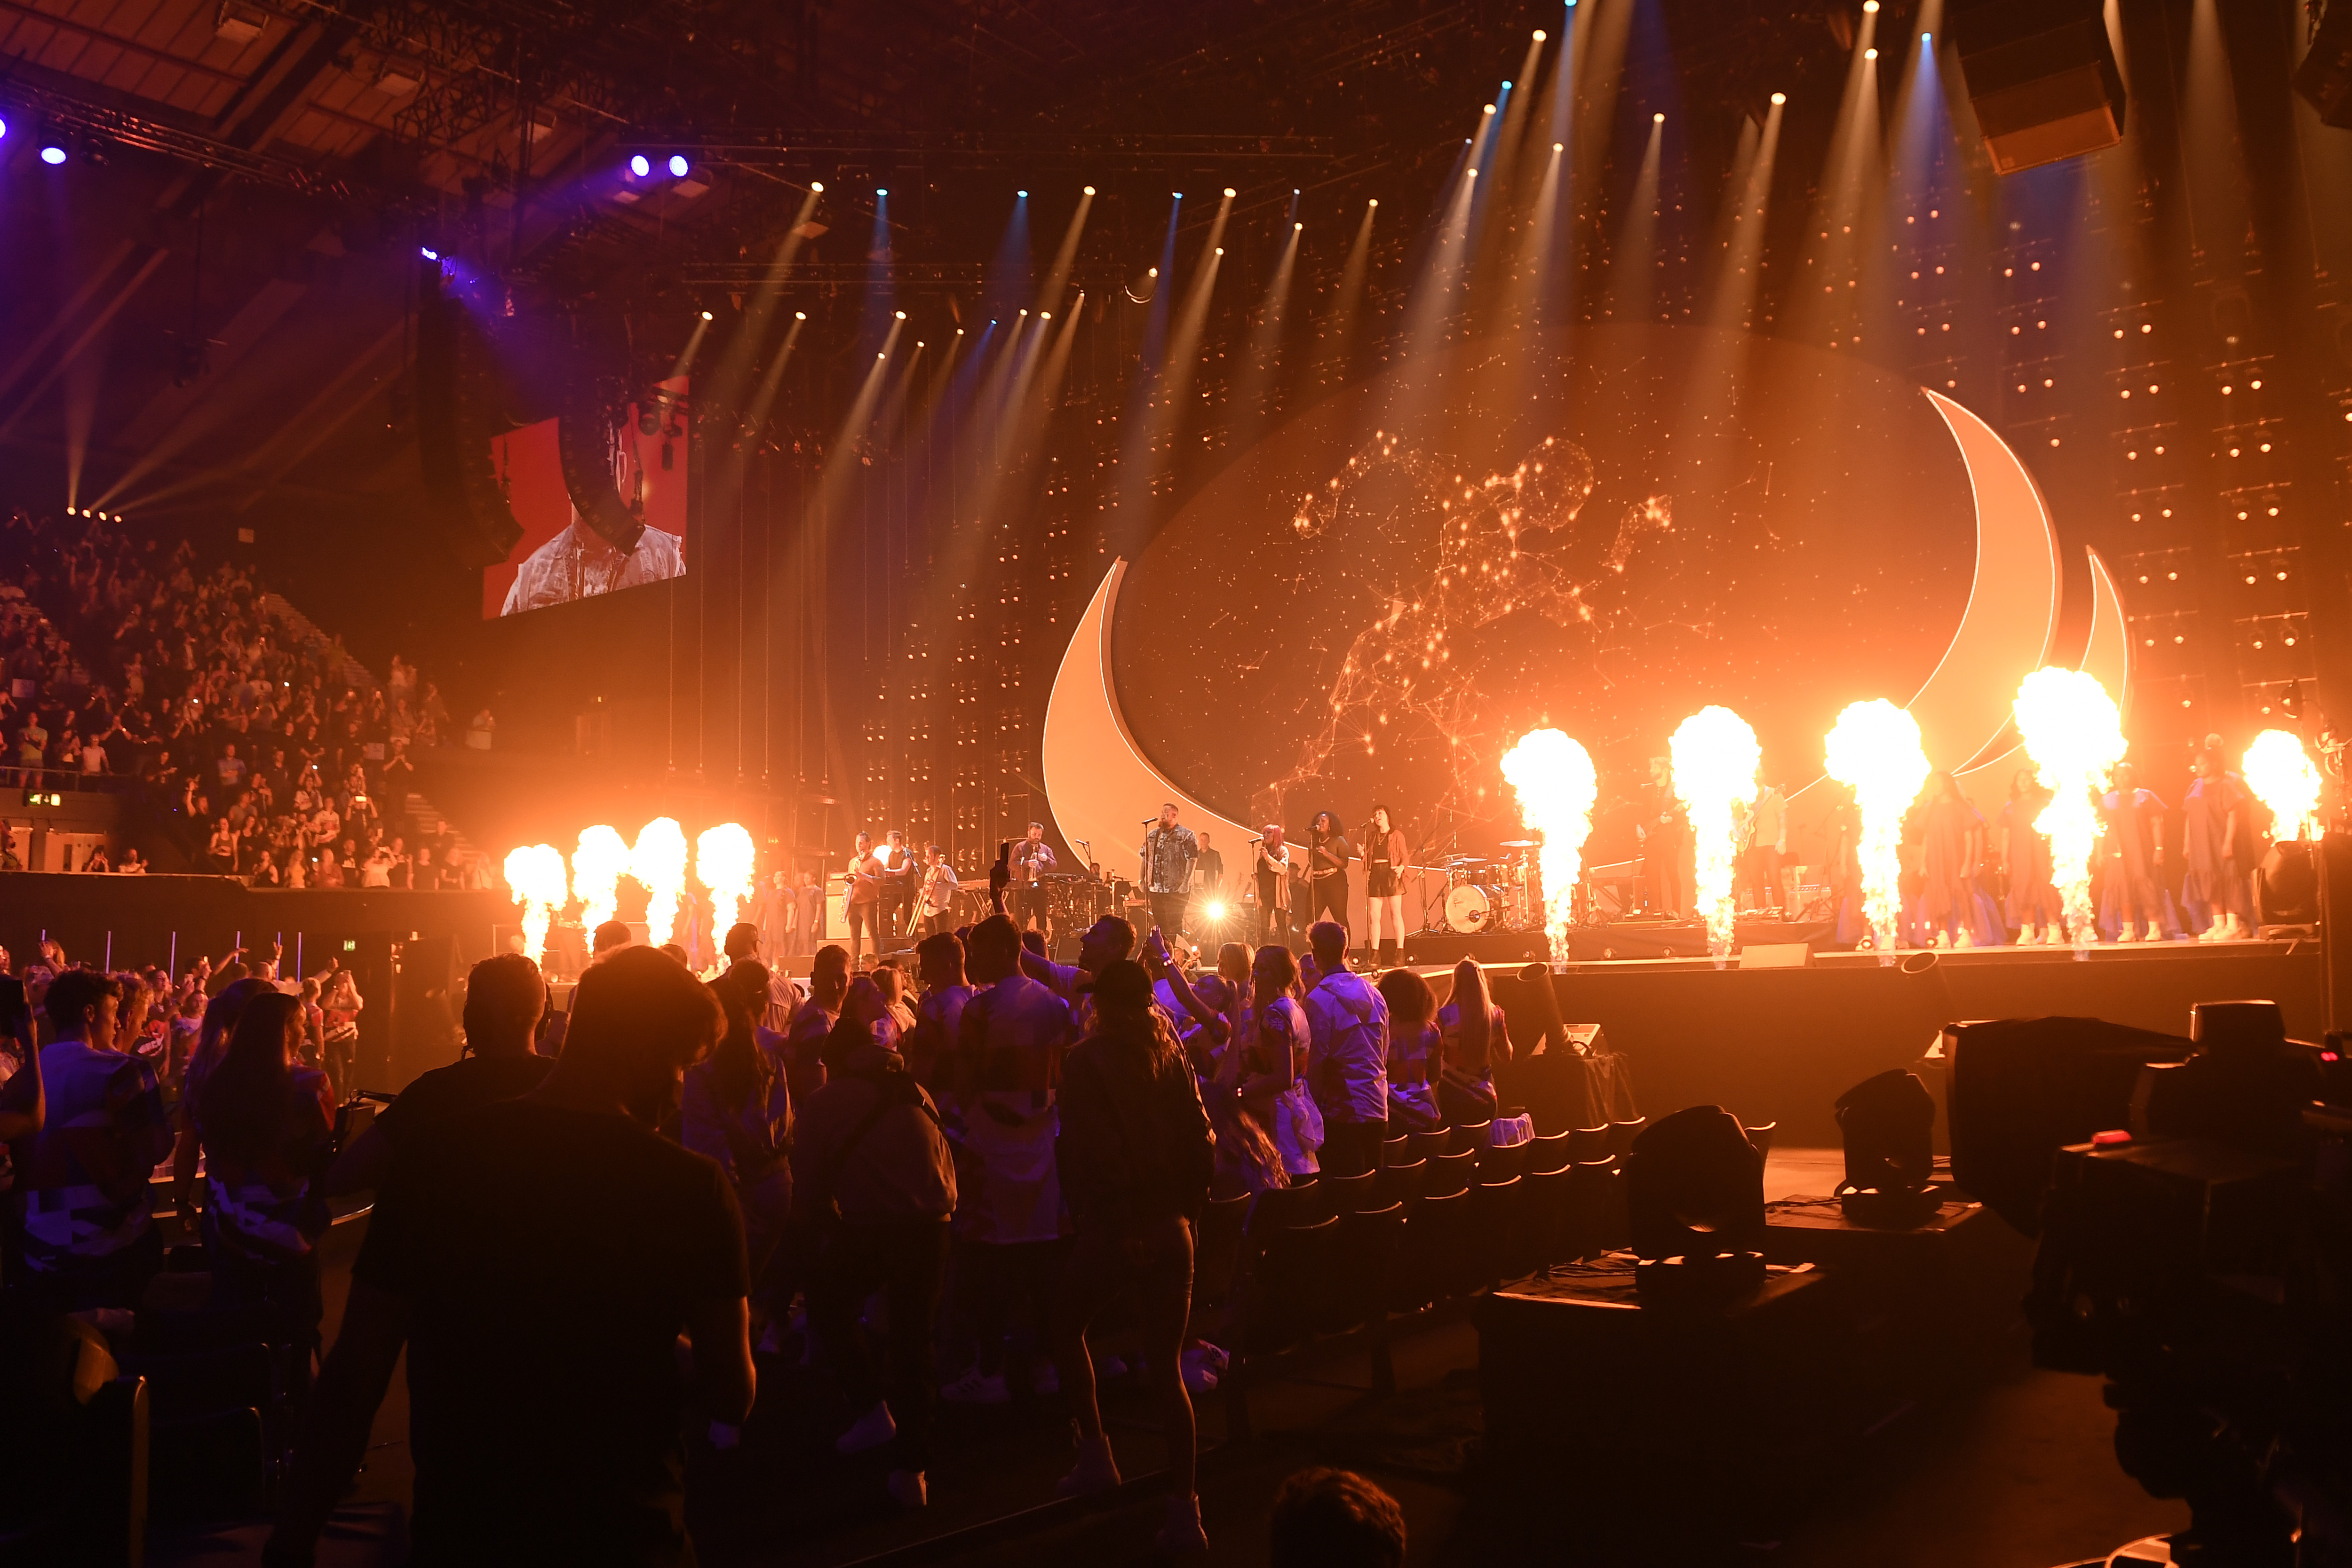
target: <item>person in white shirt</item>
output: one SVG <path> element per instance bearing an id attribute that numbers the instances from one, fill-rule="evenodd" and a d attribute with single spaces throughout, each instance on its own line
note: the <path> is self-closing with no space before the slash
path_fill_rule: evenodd
<path id="1" fill-rule="evenodd" d="M 1319 1155 L 1322 1169 L 1334 1176 L 1355 1176 L 1377 1168 L 1381 1145 L 1388 1134 L 1388 1007 L 1380 991 L 1346 967 L 1347 930 L 1337 922 L 1320 921 L 1308 933 L 1318 977 L 1303 1002 L 1310 1032 L 1307 1082 L 1323 1118 L 1324 1138 Z"/>
<path id="2" fill-rule="evenodd" d="M 928 843 L 925 848 L 926 860 L 916 916 L 927 936 L 953 929 L 952 903 L 958 887 L 958 876 L 938 843 Z"/>
<path id="3" fill-rule="evenodd" d="M 499 613 L 503 616 L 599 595 L 629 587 L 681 576 L 686 572 L 680 537 L 648 526 L 631 549 L 624 552 L 594 532 L 574 508 L 569 525 L 522 560 Z"/>

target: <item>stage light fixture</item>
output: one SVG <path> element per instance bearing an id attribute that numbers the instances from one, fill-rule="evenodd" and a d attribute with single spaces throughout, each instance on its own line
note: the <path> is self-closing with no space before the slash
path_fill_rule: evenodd
<path id="1" fill-rule="evenodd" d="M 1496 105 L 1488 103 L 1482 108 L 1482 115 L 1493 115 L 1496 111 Z"/>
<path id="2" fill-rule="evenodd" d="M 5 118 L 0 118 L 0 139 L 5 139 L 8 128 Z"/>
<path id="3" fill-rule="evenodd" d="M 1096 194 L 1096 187 L 1090 184 L 1083 186 L 1083 193 L 1087 196 L 1092 196 Z"/>
<path id="4" fill-rule="evenodd" d="M 67 162 L 68 156 L 67 151 L 61 146 L 52 143 L 42 147 L 39 152 L 39 156 L 42 162 L 51 166 L 60 165 Z"/>
<path id="5" fill-rule="evenodd" d="M 1864 50 L 1864 57 L 1866 60 L 1874 61 L 1878 57 L 1879 52 L 1875 47 L 1871 47 Z"/>
<path id="6" fill-rule="evenodd" d="M 641 153 L 631 156 L 628 162 L 628 170 L 631 176 L 641 178 L 649 176 L 652 171 L 652 165 L 649 158 Z"/>
<path id="7" fill-rule="evenodd" d="M 672 154 L 667 161 L 667 172 L 675 178 L 684 178 L 689 171 L 690 166 L 689 162 L 684 154 Z"/>
<path id="8" fill-rule="evenodd" d="M 1294 222 L 1294 233 L 1298 232 L 1303 230 L 1303 223 Z"/>
<path id="9" fill-rule="evenodd" d="M 709 309 L 705 309 L 700 312 L 700 319 L 705 322 L 710 322 L 713 319 L 713 314 Z"/>
<path id="10" fill-rule="evenodd" d="M 1235 197 L 1237 193 L 1235 188 L 1229 186 L 1223 189 L 1223 197 L 1230 199 Z"/>
<path id="11" fill-rule="evenodd" d="M 895 319 L 903 321 L 906 318 L 906 312 L 902 310 L 895 311 Z"/>
<path id="12" fill-rule="evenodd" d="M 824 193 L 825 188 L 823 183 L 813 181 L 808 188 L 813 193 L 819 194 Z"/>
<path id="13" fill-rule="evenodd" d="M 1785 92 L 1776 91 L 1770 95 L 1770 103 L 1776 107 L 1785 105 L 1787 99 Z"/>
<path id="14" fill-rule="evenodd" d="M 1050 311 L 1040 311 L 1040 320 L 1051 320 L 1051 315 Z"/>
<path id="15" fill-rule="evenodd" d="M 1538 28 L 1534 30 L 1532 36 L 1534 41 L 1539 43 L 1546 41 L 1548 37 L 1546 30 Z"/>
<path id="16" fill-rule="evenodd" d="M 1654 113 L 1653 121 L 1654 125 L 1662 125 L 1666 119 L 1663 111 Z"/>
<path id="17" fill-rule="evenodd" d="M 794 318 L 796 321 L 805 321 L 807 318 L 805 312 L 796 310 L 794 314 Z"/>
<path id="18" fill-rule="evenodd" d="M 1927 43 L 1932 42 L 1932 32 L 1927 31 L 1923 31 L 1920 36 L 1922 43 Z"/>
<path id="19" fill-rule="evenodd" d="M 420 246 L 420 255 L 425 260 L 436 261 L 440 260 L 440 256 L 438 252 L 430 246 Z"/>
<path id="20" fill-rule="evenodd" d="M 1026 200 L 1029 194 L 1028 191 L 1024 189 L 1021 189 L 1016 191 L 1016 196 L 1020 199 Z"/>
<path id="21" fill-rule="evenodd" d="M 887 197 L 888 192 L 887 188 L 877 187 L 876 192 L 877 197 Z"/>
<path id="22" fill-rule="evenodd" d="M 1368 203 L 1368 206 L 1371 208 L 1377 208 L 1380 204 L 1377 198 L 1370 198 Z"/>
<path id="23" fill-rule="evenodd" d="M 1557 141 L 1552 144 L 1552 151 L 1556 153 L 1564 151 L 1564 143 Z"/>

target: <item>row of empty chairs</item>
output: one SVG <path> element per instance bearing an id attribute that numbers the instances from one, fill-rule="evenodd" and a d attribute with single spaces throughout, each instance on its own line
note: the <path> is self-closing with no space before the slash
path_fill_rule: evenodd
<path id="1" fill-rule="evenodd" d="M 1249 1435 L 1248 1390 L 1268 1361 L 1339 1335 L 1367 1340 L 1375 1391 L 1394 1389 L 1390 1332 L 1500 1283 L 1627 1244 L 1622 1160 L 1648 1123 L 1636 1119 L 1539 1135 L 1517 1146 L 1495 1146 L 1486 1123 L 1402 1135 L 1385 1142 L 1378 1169 L 1211 1203 L 1201 1230 L 1198 1301 L 1203 1314 L 1218 1314 L 1231 1358 L 1223 1381 L 1229 1437 Z M 1776 1123 L 1748 1129 L 1752 1145 L 1768 1155 Z"/>

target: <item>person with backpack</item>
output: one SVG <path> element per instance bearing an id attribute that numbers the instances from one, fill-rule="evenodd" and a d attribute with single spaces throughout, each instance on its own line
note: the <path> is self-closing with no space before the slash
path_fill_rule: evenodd
<path id="1" fill-rule="evenodd" d="M 932 1332 L 940 1299 L 957 1190 L 953 1160 L 934 1103 L 899 1056 L 877 1033 L 886 1018 L 882 994 L 869 978 L 852 981 L 824 1052 L 824 1082 L 801 1108 L 792 1158 L 794 1213 L 824 1234 L 810 1296 L 810 1326 L 858 1417 L 835 1446 L 845 1455 L 887 1448 L 889 1495 L 904 1508 L 923 1507 L 937 1385 Z M 887 1374 L 877 1372 L 859 1322 L 862 1305 L 877 1289 L 887 1300 Z"/>

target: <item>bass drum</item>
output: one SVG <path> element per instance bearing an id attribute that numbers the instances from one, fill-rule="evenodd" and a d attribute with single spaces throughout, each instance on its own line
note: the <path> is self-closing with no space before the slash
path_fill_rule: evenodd
<path id="1" fill-rule="evenodd" d="M 1444 915 L 1449 931 L 1473 933 L 1486 930 L 1496 924 L 1502 903 L 1499 890 L 1464 883 L 1449 889 L 1445 896 Z"/>

